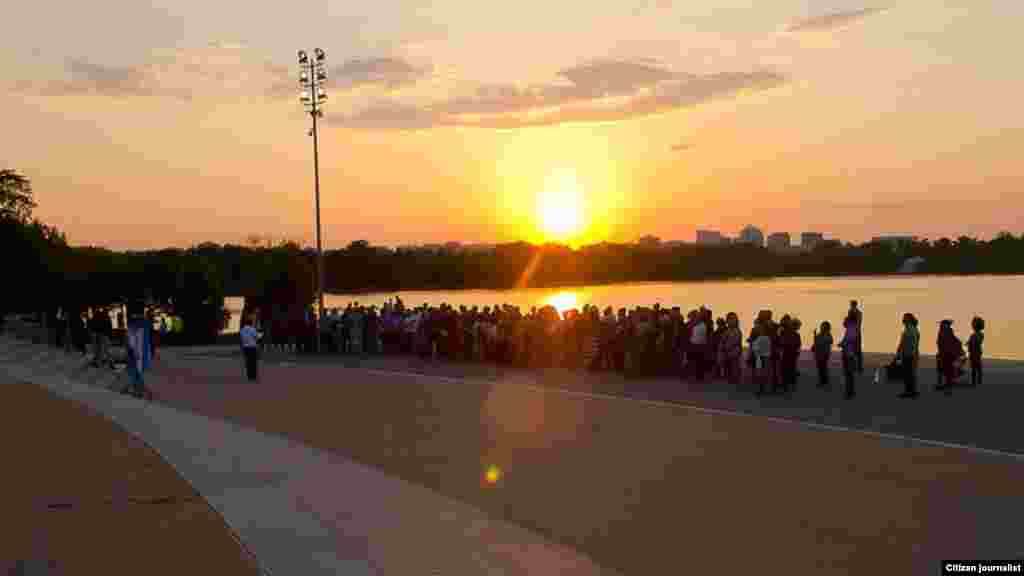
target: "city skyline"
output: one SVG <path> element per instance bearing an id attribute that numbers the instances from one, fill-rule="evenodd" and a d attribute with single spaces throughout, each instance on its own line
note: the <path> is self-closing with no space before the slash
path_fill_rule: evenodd
<path id="1" fill-rule="evenodd" d="M 336 249 L 362 238 L 381 245 L 443 243 L 455 238 L 481 242 L 630 242 L 645 234 L 690 239 L 698 229 L 740 230 L 753 215 L 776 230 L 823 230 L 856 243 L 894 232 L 926 238 L 1017 234 L 1024 205 L 1024 168 L 1015 155 L 1024 143 L 1024 121 L 1015 104 L 1024 98 L 1024 78 L 1015 73 L 1015 52 L 990 39 L 1013 39 L 1024 5 L 1006 1 L 947 7 L 916 1 L 885 7 L 849 0 L 780 0 L 756 5 L 730 0 L 690 6 L 673 3 L 598 6 L 573 0 L 556 5 L 534 2 L 497 8 L 456 0 L 413 6 L 395 0 L 358 7 L 335 0 L 322 0 L 301 13 L 284 6 L 105 0 L 93 4 L 62 6 L 60 19 L 45 5 L 20 3 L 8 12 L 15 25 L 0 41 L 0 121 L 14 137 L 0 142 L 4 165 L 31 178 L 39 205 L 36 215 L 64 231 L 73 244 L 139 249 L 194 245 L 201 242 L 238 243 L 253 233 L 314 240 L 313 179 L 308 123 L 300 106 L 295 50 L 319 45 L 329 53 L 329 99 L 321 135 L 321 198 L 325 249 Z"/>

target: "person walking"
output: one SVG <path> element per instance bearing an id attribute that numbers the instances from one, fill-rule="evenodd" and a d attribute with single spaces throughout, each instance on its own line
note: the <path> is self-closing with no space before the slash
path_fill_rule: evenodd
<path id="1" fill-rule="evenodd" d="M 983 319 L 977 316 L 972 319 L 971 327 L 973 331 L 968 340 L 968 346 L 967 344 L 971 376 L 971 387 L 977 387 L 982 383 L 983 375 L 982 363 L 984 332 L 985 324 Z"/>
<path id="2" fill-rule="evenodd" d="M 248 315 L 243 321 L 243 325 L 240 331 L 240 336 L 243 355 L 245 363 L 245 369 L 247 380 L 252 381 L 259 382 L 260 347 L 259 343 L 261 336 L 254 326 L 253 319 Z"/>
<path id="3" fill-rule="evenodd" d="M 121 393 L 129 393 L 139 398 L 152 399 L 152 393 L 146 389 L 144 381 L 144 373 L 151 363 L 151 349 L 150 332 L 151 325 L 142 314 L 129 318 L 126 341 L 128 354 L 128 364 L 127 368 L 129 381 L 123 389 Z"/>
<path id="4" fill-rule="evenodd" d="M 919 349 L 920 335 L 917 328 L 917 320 L 913 314 L 905 313 L 902 320 L 904 327 L 897 353 L 905 386 L 905 391 L 898 396 L 902 398 L 916 398 L 919 394 L 917 387 L 917 370 L 919 359 Z"/>

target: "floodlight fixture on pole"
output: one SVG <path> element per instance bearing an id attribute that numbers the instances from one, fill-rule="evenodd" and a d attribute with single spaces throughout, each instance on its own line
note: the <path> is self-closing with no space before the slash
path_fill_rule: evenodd
<path id="1" fill-rule="evenodd" d="M 322 117 L 322 108 L 327 98 L 327 94 L 323 87 L 327 80 L 325 51 L 316 47 L 313 52 L 314 58 L 310 59 L 307 52 L 303 50 L 298 51 L 298 61 L 300 69 L 299 79 L 301 88 L 300 99 L 306 111 L 312 118 L 312 129 L 310 133 L 313 139 L 317 254 L 317 296 L 318 306 L 315 325 L 316 339 L 316 351 L 321 353 L 321 326 L 324 315 L 324 269 L 321 230 L 318 149 L 318 119 Z"/>

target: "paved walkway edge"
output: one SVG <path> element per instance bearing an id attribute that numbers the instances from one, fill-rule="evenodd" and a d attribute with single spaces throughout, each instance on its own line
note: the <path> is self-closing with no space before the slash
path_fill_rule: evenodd
<path id="1" fill-rule="evenodd" d="M 48 378 L 42 377 L 37 373 L 22 366 L 20 372 L 8 365 L 7 370 L 18 380 L 34 384 L 48 390 L 62 398 L 86 404 L 98 415 L 116 424 L 120 428 L 144 445 L 161 459 L 201 497 L 204 503 L 220 517 L 227 527 L 231 536 L 259 569 L 260 574 L 266 576 L 273 576 L 273 572 L 263 564 L 252 550 L 240 536 L 238 527 L 234 525 L 221 508 L 219 508 L 204 495 L 173 461 L 166 459 L 158 448 L 150 444 L 141 434 L 125 428 L 114 418 L 102 410 L 97 410 L 93 403 L 85 401 L 71 389 L 86 386 L 75 382 L 62 375 L 54 374 Z M 63 386 L 54 384 L 53 379 L 60 379 Z"/>
<path id="2" fill-rule="evenodd" d="M 263 574 L 446 574 L 453 573 L 594 575 L 610 573 L 570 548 L 546 541 L 534 532 L 487 517 L 483 511 L 354 462 L 280 437 L 76 382 L 37 363 L 6 363 L 2 366 L 15 379 L 38 385 L 62 397 L 85 404 L 115 423 L 159 454 L 224 520 L 244 549 L 253 555 Z"/>

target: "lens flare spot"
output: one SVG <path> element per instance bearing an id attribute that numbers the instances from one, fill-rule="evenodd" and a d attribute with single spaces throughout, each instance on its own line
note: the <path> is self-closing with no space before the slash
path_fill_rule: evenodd
<path id="1" fill-rule="evenodd" d="M 498 466 L 492 465 L 486 469 L 484 477 L 485 481 L 489 484 L 496 484 L 500 481 L 502 477 L 502 471 Z"/>

